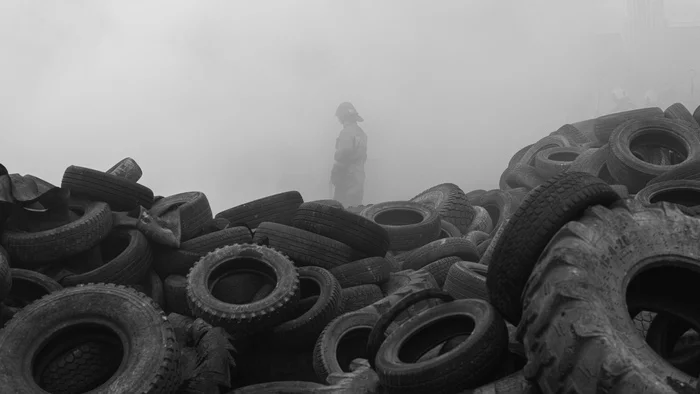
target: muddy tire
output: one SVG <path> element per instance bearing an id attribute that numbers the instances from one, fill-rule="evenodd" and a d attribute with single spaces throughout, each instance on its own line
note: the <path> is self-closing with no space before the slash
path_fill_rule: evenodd
<path id="1" fill-rule="evenodd" d="M 662 393 L 690 392 L 697 380 L 674 368 L 651 349 L 632 324 L 626 301 L 629 294 L 643 294 L 692 309 L 695 304 L 688 298 L 695 291 L 700 265 L 700 243 L 695 241 L 696 235 L 678 238 L 679 228 L 686 234 L 700 234 L 700 219 L 685 215 L 673 205 L 663 202 L 651 208 L 633 200 L 624 200 L 609 209 L 599 205 L 591 207 L 579 220 L 568 223 L 552 238 L 534 270 L 523 293 L 524 308 L 523 319 L 518 329 L 518 338 L 523 339 L 529 363 L 525 368 L 526 379 L 536 379 L 544 393 L 561 392 L 573 387 L 604 387 L 611 392 Z"/>
<path id="2" fill-rule="evenodd" d="M 146 296 L 134 290 L 110 284 L 90 284 L 66 289 L 49 295 L 31 304 L 15 315 L 0 333 L 0 384 L 6 392 L 31 394 L 40 391 L 29 366 L 33 365 L 40 371 L 51 353 L 56 351 L 67 338 L 74 338 L 99 331 L 117 339 L 121 344 L 124 359 L 120 370 L 101 386 L 97 392 L 159 393 L 165 394 L 175 392 L 181 383 L 179 368 L 180 347 L 176 341 L 172 327 L 161 310 Z"/>

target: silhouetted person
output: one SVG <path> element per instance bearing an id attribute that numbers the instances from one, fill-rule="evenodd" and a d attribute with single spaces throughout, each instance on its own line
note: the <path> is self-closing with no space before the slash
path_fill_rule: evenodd
<path id="1" fill-rule="evenodd" d="M 335 162 L 331 175 L 331 182 L 334 187 L 334 199 L 340 202 L 346 207 L 362 205 L 365 177 L 364 166 L 367 156 L 367 136 L 357 123 L 364 120 L 358 113 L 352 104 L 348 102 L 343 102 L 338 107 L 335 114 L 343 128 L 336 141 Z"/>

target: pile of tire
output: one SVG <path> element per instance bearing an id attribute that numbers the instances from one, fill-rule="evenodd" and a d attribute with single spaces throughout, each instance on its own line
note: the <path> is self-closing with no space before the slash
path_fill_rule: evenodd
<path id="1" fill-rule="evenodd" d="M 64 173 L 60 188 L 71 192 L 66 214 L 16 208 L 5 223 L 0 242 L 0 392 L 17 393 L 532 393 L 587 392 L 674 393 L 695 392 L 700 368 L 700 318 L 692 291 L 700 279 L 700 127 L 685 107 L 677 103 L 665 110 L 650 108 L 609 115 L 565 126 L 515 154 L 501 177 L 500 189 L 465 191 L 453 183 L 438 184 L 405 201 L 390 201 L 359 207 L 345 207 L 333 200 L 304 201 L 299 191 L 271 195 L 213 214 L 205 193 L 188 192 L 162 197 L 138 182 L 142 170 L 129 158 L 106 172 L 71 165 Z M 168 246 L 136 228 L 121 225 L 118 217 L 144 209 L 154 221 L 177 212 L 179 247 Z"/>

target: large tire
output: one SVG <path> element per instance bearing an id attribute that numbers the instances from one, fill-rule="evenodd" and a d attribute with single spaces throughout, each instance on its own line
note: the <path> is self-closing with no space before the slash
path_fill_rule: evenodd
<path id="1" fill-rule="evenodd" d="M 318 203 L 305 203 L 300 205 L 293 217 L 292 222 L 293 226 L 343 243 L 363 253 L 368 257 L 380 257 L 385 256 L 389 248 L 389 237 L 385 229 L 368 219 L 340 208 Z"/>
<path id="2" fill-rule="evenodd" d="M 63 226 L 48 230 L 30 233 L 7 229 L 2 234 L 2 243 L 12 259 L 14 266 L 24 268 L 36 268 L 40 265 L 84 252 L 94 247 L 106 237 L 112 228 L 112 216 L 109 206 L 103 202 L 92 202 L 79 206 L 83 213 L 77 220 Z"/>
<path id="3" fill-rule="evenodd" d="M 232 245 L 215 250 L 198 261 L 189 273 L 187 290 L 188 304 L 194 316 L 199 317 L 213 325 L 224 328 L 236 339 L 264 330 L 269 329 L 287 320 L 291 315 L 299 300 L 300 293 L 298 273 L 293 263 L 280 253 L 270 248 L 256 245 Z M 276 281 L 274 288 L 264 299 L 248 304 L 231 304 L 220 300 L 213 295 L 218 281 L 229 276 L 234 276 L 238 272 L 258 272 Z"/>
<path id="4" fill-rule="evenodd" d="M 498 369 L 508 348 L 508 334 L 505 323 L 496 310 L 484 300 L 458 300 L 435 306 L 408 320 L 389 335 L 380 347 L 376 357 L 376 369 L 381 385 L 386 388 L 388 393 L 450 393 L 479 386 L 489 382 L 492 373 Z M 467 335 L 466 339 L 447 353 L 427 360 L 418 362 L 421 355 L 438 345 L 459 335 Z"/>
<path id="5" fill-rule="evenodd" d="M 670 119 L 660 118 L 642 119 L 628 121 L 616 128 L 610 138 L 610 146 L 611 154 L 608 160 L 608 166 L 610 173 L 618 183 L 626 185 L 631 193 L 635 194 L 646 186 L 647 182 L 667 171 L 677 168 L 681 164 L 673 165 L 656 165 L 641 160 L 632 153 L 633 146 L 636 142 L 657 145 L 683 154 L 687 158 L 684 162 L 700 159 L 700 135 L 684 123 Z"/>
<path id="6" fill-rule="evenodd" d="M 28 306 L 14 316 L 0 333 L 0 386 L 6 392 L 31 394 L 41 391 L 33 377 L 32 364 L 39 369 L 50 358 L 48 353 L 61 348 L 63 341 L 90 333 L 100 332 L 121 342 L 124 358 L 121 369 L 114 368 L 115 375 L 95 392 L 103 393 L 114 392 L 153 394 L 175 393 L 181 383 L 179 367 L 180 347 L 176 340 L 172 327 L 161 310 L 146 296 L 134 290 L 109 284 L 80 285 L 80 286 L 63 290 L 44 297 Z"/>
<path id="7" fill-rule="evenodd" d="M 262 222 L 273 222 L 287 225 L 291 225 L 292 218 L 298 207 L 304 202 L 301 194 L 297 191 L 289 191 L 268 196 L 245 203 L 225 210 L 216 214 L 216 218 L 226 218 L 233 224 L 242 223 L 246 223 L 249 227 L 254 228 L 258 227 Z"/>
<path id="8" fill-rule="evenodd" d="M 633 200 L 624 200 L 609 209 L 602 206 L 591 207 L 582 218 L 566 225 L 553 237 L 534 270 L 523 293 L 524 313 L 517 335 L 523 340 L 529 362 L 525 369 L 526 379 L 536 379 L 544 393 L 562 392 L 575 388 L 605 388 L 608 392 L 667 393 L 692 392 L 696 379 L 674 368 L 651 349 L 632 324 L 626 301 L 630 294 L 643 294 L 694 311 L 699 267 L 700 245 L 693 236 L 679 236 L 679 228 L 686 234 L 700 234 L 700 219 L 684 215 L 673 205 L 664 202 L 651 208 Z"/>
<path id="9" fill-rule="evenodd" d="M 588 206 L 601 204 L 608 205 L 619 200 L 619 196 L 602 180 L 586 173 L 569 172 L 561 174 L 529 193 L 522 205 L 510 219 L 494 247 L 488 269 L 487 284 L 490 300 L 509 323 L 516 325 L 521 320 L 521 293 L 540 254 L 555 233 L 568 222 L 577 218 Z"/>
<path id="10" fill-rule="evenodd" d="M 69 189 L 73 197 L 84 197 L 92 201 L 101 201 L 107 203 L 115 211 L 129 211 L 138 207 L 151 208 L 154 198 L 153 191 L 146 187 L 137 183 L 121 177 L 100 171 L 78 166 L 70 166 L 65 170 L 60 187 Z"/>
<path id="11" fill-rule="evenodd" d="M 454 184 L 450 183 L 444 183 L 430 188 L 424 191 L 413 198 L 409 201 L 426 204 L 436 210 L 442 219 L 453 224 L 462 232 L 466 231 L 473 219 L 475 213 L 466 195 L 461 188 Z"/>
<path id="12" fill-rule="evenodd" d="M 436 210 L 418 202 L 390 201 L 373 205 L 363 210 L 361 215 L 384 227 L 388 231 L 390 242 L 390 251 L 406 251 L 420 247 L 438 239 L 440 232 L 440 216 Z"/>

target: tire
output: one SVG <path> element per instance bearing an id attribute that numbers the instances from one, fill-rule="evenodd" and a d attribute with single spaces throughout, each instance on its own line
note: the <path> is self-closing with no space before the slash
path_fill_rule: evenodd
<path id="1" fill-rule="evenodd" d="M 5 228 L 2 234 L 2 244 L 12 259 L 14 266 L 24 268 L 36 268 L 41 265 L 75 255 L 93 248 L 107 236 L 112 227 L 112 216 L 108 205 L 103 202 L 93 202 L 79 206 L 83 213 L 78 219 L 68 224 L 52 229 L 38 232 L 28 233 Z"/>
<path id="2" fill-rule="evenodd" d="M 149 212 L 154 216 L 160 216 L 173 209 L 177 209 L 179 213 L 180 227 L 181 234 L 180 241 L 185 242 L 195 237 L 200 234 L 204 225 L 213 219 L 210 204 L 205 194 L 201 192 L 184 192 L 163 198 L 154 203 Z"/>
<path id="3" fill-rule="evenodd" d="M 513 203 L 511 195 L 505 191 L 494 189 L 483 194 L 476 205 L 483 207 L 488 213 L 491 218 L 493 226 L 489 234 L 493 235 L 497 230 L 511 215 L 513 211 L 511 208 Z"/>
<path id="4" fill-rule="evenodd" d="M 621 200 L 622 199 L 629 198 L 630 194 L 627 187 L 624 185 L 610 185 L 611 188 L 617 193 Z"/>
<path id="5" fill-rule="evenodd" d="M 298 273 L 293 263 L 280 253 L 270 248 L 254 245 L 232 245 L 215 250 L 198 261 L 187 276 L 188 281 L 187 292 L 188 304 L 194 315 L 216 326 L 224 328 L 236 339 L 264 330 L 269 329 L 285 321 L 290 317 L 299 301 L 299 282 Z M 251 304 L 230 304 L 219 300 L 211 293 L 216 291 L 216 281 L 229 275 L 234 275 L 236 271 L 260 273 L 274 279 L 276 283 L 274 290 L 264 298 Z"/>
<path id="6" fill-rule="evenodd" d="M 647 182 L 669 170 L 676 168 L 681 164 L 667 166 L 650 164 L 636 157 L 631 151 L 633 142 L 644 142 L 645 138 L 652 143 L 679 152 L 684 152 L 686 157 L 684 162 L 700 159 L 700 135 L 683 123 L 669 119 L 659 118 L 657 119 L 649 119 L 633 120 L 625 123 L 616 128 L 610 139 L 610 146 L 611 154 L 608 160 L 608 167 L 612 176 L 618 183 L 626 185 L 631 193 L 636 193 L 646 186 Z"/>
<path id="7" fill-rule="evenodd" d="M 303 267 L 298 269 L 300 285 L 300 298 L 305 299 L 312 296 L 317 296 L 316 302 L 311 305 L 310 309 L 304 310 L 297 309 L 293 318 L 275 327 L 271 334 L 275 342 L 291 350 L 302 350 L 313 346 L 316 340 L 328 323 L 338 315 L 341 305 L 341 286 L 331 273 L 321 267 Z"/>
<path id="8" fill-rule="evenodd" d="M 605 387 L 609 392 L 666 393 L 688 392 L 697 380 L 675 369 L 654 352 L 637 332 L 630 319 L 626 300 L 628 295 L 644 295 L 694 311 L 692 299 L 698 278 L 695 272 L 699 267 L 700 244 L 691 237 L 678 237 L 678 228 L 691 235 L 700 232 L 700 220 L 683 214 L 673 205 L 664 202 L 649 208 L 632 199 L 622 201 L 610 208 L 592 206 L 583 217 L 564 226 L 551 240 L 533 272 L 523 293 L 524 308 L 522 323 L 518 329 L 518 336 L 523 339 L 529 363 L 525 369 L 526 378 L 537 380 L 544 393 L 564 391 L 572 387 Z"/>
<path id="9" fill-rule="evenodd" d="M 350 372 L 349 367 L 351 361 L 357 358 L 366 358 L 366 344 L 373 327 L 379 317 L 378 313 L 362 310 L 341 315 L 329 323 L 318 338 L 313 351 L 313 367 L 320 382 L 326 382 L 328 377 L 332 373 Z"/>
<path id="10" fill-rule="evenodd" d="M 331 269 L 330 272 L 338 281 L 342 289 L 361 285 L 372 284 L 381 284 L 388 281 L 392 268 L 389 262 L 384 257 L 369 257 L 371 258 L 362 259 Z"/>
<path id="11" fill-rule="evenodd" d="M 444 284 L 449 271 L 451 266 L 462 260 L 458 257 L 452 256 L 442 258 L 431 263 L 421 269 L 428 272 L 432 275 L 436 282 L 439 288 L 442 288 Z"/>
<path id="12" fill-rule="evenodd" d="M 487 192 L 486 190 L 481 189 L 477 189 L 466 193 L 467 198 L 469 202 L 472 206 L 476 206 L 476 202 L 477 202 L 480 196 Z"/>
<path id="13" fill-rule="evenodd" d="M 465 193 L 457 185 L 450 183 L 444 183 L 432 187 L 424 191 L 413 198 L 409 201 L 424 204 L 436 210 L 442 219 L 453 224 L 461 231 L 466 231 L 469 225 L 473 221 L 474 215 L 474 211 Z"/>
<path id="14" fill-rule="evenodd" d="M 440 216 L 436 210 L 417 202 L 391 201 L 376 204 L 363 210 L 361 215 L 386 229 L 390 240 L 390 251 L 403 251 L 415 249 L 435 240 L 440 236 Z"/>
<path id="15" fill-rule="evenodd" d="M 473 390 L 473 394 L 540 394 L 542 393 L 537 383 L 527 380 L 524 375 L 522 368 L 521 370 L 480 387 Z"/>
<path id="16" fill-rule="evenodd" d="M 330 206 L 341 209 L 345 209 L 342 203 L 336 200 L 330 199 L 321 199 L 323 200 L 319 200 L 309 201 L 312 203 L 322 204 Z"/>
<path id="17" fill-rule="evenodd" d="M 508 222 L 508 219 L 496 231 L 492 237 L 488 240 L 481 243 L 478 248 L 481 257 L 478 263 L 485 265 L 489 265 L 496 246 L 497 246 L 498 240 L 500 238 L 504 231 Z"/>
<path id="18" fill-rule="evenodd" d="M 388 310 L 382 314 L 373 327 L 368 339 L 366 352 L 369 363 L 372 368 L 376 370 L 376 364 L 375 359 L 382 344 L 386 338 L 386 332 L 390 325 L 398 316 L 407 311 L 408 308 L 422 301 L 430 299 L 436 299 L 446 303 L 454 301 L 453 297 L 447 293 L 439 289 L 424 289 L 407 295 L 401 299 Z"/>
<path id="19" fill-rule="evenodd" d="M 291 226 L 292 218 L 299 206 L 304 202 L 301 194 L 297 191 L 289 191 L 268 196 L 245 203 L 223 211 L 218 213 L 215 217 L 220 217 L 228 219 L 232 223 L 246 223 L 249 227 L 254 228 L 258 227 L 262 222 L 272 222 Z"/>
<path id="20" fill-rule="evenodd" d="M 480 244 L 487 240 L 491 237 L 487 232 L 475 230 L 476 231 L 471 231 L 465 235 L 463 237 L 471 242 L 478 247 Z"/>
<path id="21" fill-rule="evenodd" d="M 563 147 L 561 148 L 550 148 L 539 152 L 535 158 L 535 168 L 543 180 L 547 180 L 556 175 L 567 170 L 576 159 L 585 149 L 578 147 Z"/>
<path id="22" fill-rule="evenodd" d="M 700 181 L 686 180 L 677 180 L 671 181 L 661 182 L 649 185 L 640 191 L 635 195 L 635 199 L 645 205 L 649 205 L 664 201 L 669 203 L 676 204 L 681 211 L 692 216 L 696 214 L 693 208 L 700 206 Z"/>
<path id="23" fill-rule="evenodd" d="M 530 144 L 530 145 L 525 146 L 516 152 L 509 161 L 508 166 L 507 168 L 511 168 L 515 167 L 518 163 L 520 163 L 522 159 L 529 150 L 534 144 Z"/>
<path id="24" fill-rule="evenodd" d="M 492 239 L 493 238 L 489 238 L 477 245 L 477 250 L 480 256 L 480 262 L 484 261 L 484 256 L 486 253 L 491 243 Z M 483 263 L 481 264 L 485 264 L 487 263 Z"/>
<path id="25" fill-rule="evenodd" d="M 600 179 L 585 173 L 568 172 L 560 174 L 530 193 L 520 207 L 509 221 L 494 247 L 489 264 L 487 280 L 490 301 L 510 324 L 517 325 L 521 316 L 521 294 L 538 258 L 556 232 L 568 222 L 577 218 L 590 206 L 599 205 L 609 205 L 619 200 L 618 194 Z"/>
<path id="26" fill-rule="evenodd" d="M 586 135 L 574 126 L 570 124 L 565 124 L 556 131 L 550 134 L 550 136 L 556 136 L 558 135 L 564 137 L 571 146 L 577 146 L 592 142 Z"/>
<path id="27" fill-rule="evenodd" d="M 570 165 L 567 170 L 570 172 L 584 172 L 600 178 L 603 172 L 607 172 L 607 163 L 610 152 L 609 146 L 607 144 L 600 148 L 589 148 L 582 152 Z"/>
<path id="28" fill-rule="evenodd" d="M 690 125 L 695 129 L 700 129 L 700 126 L 694 117 L 686 107 L 681 103 L 675 103 L 670 106 L 664 111 L 664 116 L 669 119 L 680 120 L 686 122 Z"/>
<path id="29" fill-rule="evenodd" d="M 489 233 L 493 230 L 493 224 L 491 216 L 489 212 L 486 208 L 479 206 L 474 206 L 475 212 L 476 213 L 473 221 L 468 228 L 467 234 L 474 231 L 479 231 Z"/>
<path id="30" fill-rule="evenodd" d="M 471 262 L 461 261 L 454 264 L 450 269 L 447 274 L 445 282 L 443 286 L 443 290 L 448 293 L 455 299 L 480 299 L 489 302 L 488 291 L 486 284 L 486 277 L 489 267 L 482 264 Z"/>
<path id="31" fill-rule="evenodd" d="M 599 142 L 604 143 L 608 142 L 615 128 L 629 120 L 638 119 L 663 118 L 664 114 L 660 107 L 651 107 L 649 108 L 645 108 L 615 113 L 602 116 L 597 118 L 595 123 L 594 132 L 596 137 Z"/>
<path id="32" fill-rule="evenodd" d="M 461 231 L 457 227 L 450 223 L 444 220 L 441 220 L 440 225 L 440 232 L 439 239 L 449 238 L 450 237 L 458 237 L 462 235 Z"/>
<path id="33" fill-rule="evenodd" d="M 8 296 L 11 290 L 12 282 L 11 270 L 9 262 L 9 257 L 6 251 L 0 245 L 0 304 Z"/>
<path id="34" fill-rule="evenodd" d="M 258 242 L 264 237 L 268 238 L 270 247 L 275 248 L 287 256 L 299 266 L 317 266 L 329 270 L 349 263 L 356 260 L 367 257 L 345 244 L 323 236 L 282 224 L 270 222 L 263 222 L 258 226 L 253 239 L 254 244 Z"/>
<path id="35" fill-rule="evenodd" d="M 91 283 L 109 283 L 127 285 L 137 284 L 144 279 L 150 270 L 153 259 L 153 255 L 147 239 L 140 231 L 135 229 L 115 228 L 100 245 L 104 264 L 95 269 L 82 273 L 68 275 L 61 279 L 61 284 L 67 287 Z"/>
<path id="36" fill-rule="evenodd" d="M 142 170 L 138 164 L 134 159 L 128 157 L 123 159 L 106 171 L 105 173 L 117 176 L 128 180 L 135 183 L 141 178 L 143 174 Z"/>
<path id="37" fill-rule="evenodd" d="M 379 285 L 367 284 L 342 289 L 341 294 L 341 303 L 339 313 L 339 315 L 356 311 L 366 307 L 382 299 L 384 296 Z"/>
<path id="38" fill-rule="evenodd" d="M 700 160 L 689 160 L 672 169 L 671 169 L 652 179 L 647 184 L 647 186 L 657 183 L 675 180 L 689 180 L 700 181 Z"/>
<path id="39" fill-rule="evenodd" d="M 164 309 L 165 303 L 164 293 L 163 282 L 154 270 L 150 270 L 144 282 L 144 286 L 147 292 L 145 293 L 162 309 Z"/>
<path id="40" fill-rule="evenodd" d="M 123 366 L 111 380 L 99 391 L 139 393 L 174 393 L 181 383 L 179 368 L 180 347 L 176 341 L 172 327 L 161 310 L 146 296 L 134 290 L 110 284 L 91 284 L 70 288 L 48 295 L 26 307 L 11 320 L 0 333 L 0 384 L 5 391 L 16 393 L 33 393 L 40 391 L 27 365 L 41 366 L 41 354 L 52 349 L 60 348 L 61 338 L 65 339 L 69 332 L 78 337 L 86 332 L 95 333 L 95 328 L 89 324 L 102 326 L 96 332 L 103 332 L 128 347 L 124 352 L 126 356 Z M 41 352 L 37 345 L 52 337 Z M 127 340 L 118 340 L 115 329 Z M 16 362 L 18 356 L 26 358 L 27 362 Z"/>
<path id="41" fill-rule="evenodd" d="M 508 333 L 504 322 L 495 309 L 483 300 L 458 300 L 436 306 L 408 320 L 389 335 L 379 349 L 376 358 L 376 368 L 380 383 L 390 393 L 424 393 L 431 392 L 440 393 L 455 392 L 485 384 L 490 380 L 491 374 L 497 370 L 508 348 Z M 455 348 L 441 356 L 417 363 L 417 359 L 426 351 L 457 335 L 469 335 L 466 339 Z M 458 319 L 469 320 L 474 323 L 460 324 Z"/>
<path id="42" fill-rule="evenodd" d="M 227 219 L 221 218 L 215 218 L 206 222 L 202 227 L 199 234 L 197 234 L 195 238 L 201 237 L 208 234 L 220 231 L 226 229 L 230 227 L 230 223 Z"/>
<path id="43" fill-rule="evenodd" d="M 64 172 L 60 188 L 70 189 L 72 197 L 83 197 L 96 202 L 106 202 L 113 211 L 130 211 L 141 206 L 148 209 L 152 207 L 154 196 L 153 191 L 144 186 L 121 177 L 100 171 L 78 166 L 69 166 Z"/>
<path id="44" fill-rule="evenodd" d="M 23 308 L 33 302 L 40 299 L 45 296 L 54 292 L 64 289 L 57 281 L 43 274 L 29 270 L 17 268 L 11 268 L 12 285 L 11 289 L 4 301 L 4 305 L 15 308 Z"/>
<path id="45" fill-rule="evenodd" d="M 514 167 L 510 168 L 503 180 L 507 187 L 505 188 L 501 187 L 501 190 L 511 190 L 511 189 L 524 187 L 530 190 L 543 183 L 546 179 L 539 173 L 535 167 L 525 164 L 518 164 Z M 549 148 L 544 151 L 547 151 L 555 148 Z"/>
<path id="46" fill-rule="evenodd" d="M 459 237 L 453 237 L 434 241 L 415 250 L 407 253 L 401 257 L 403 269 L 409 269 L 418 270 L 433 262 L 446 257 L 455 256 L 468 261 L 478 260 L 479 256 L 475 245 L 467 239 Z"/>
<path id="47" fill-rule="evenodd" d="M 292 225 L 297 228 L 329 238 L 345 244 L 369 257 L 383 257 L 389 249 L 389 237 L 386 230 L 377 224 L 357 214 L 327 205 L 315 203 L 302 203 L 292 218 Z"/>
<path id="48" fill-rule="evenodd" d="M 537 154 L 541 151 L 549 148 L 558 147 L 565 147 L 570 146 L 568 141 L 564 137 L 560 136 L 547 136 L 537 141 L 522 157 L 518 164 L 533 166 L 535 165 L 535 158 Z"/>

